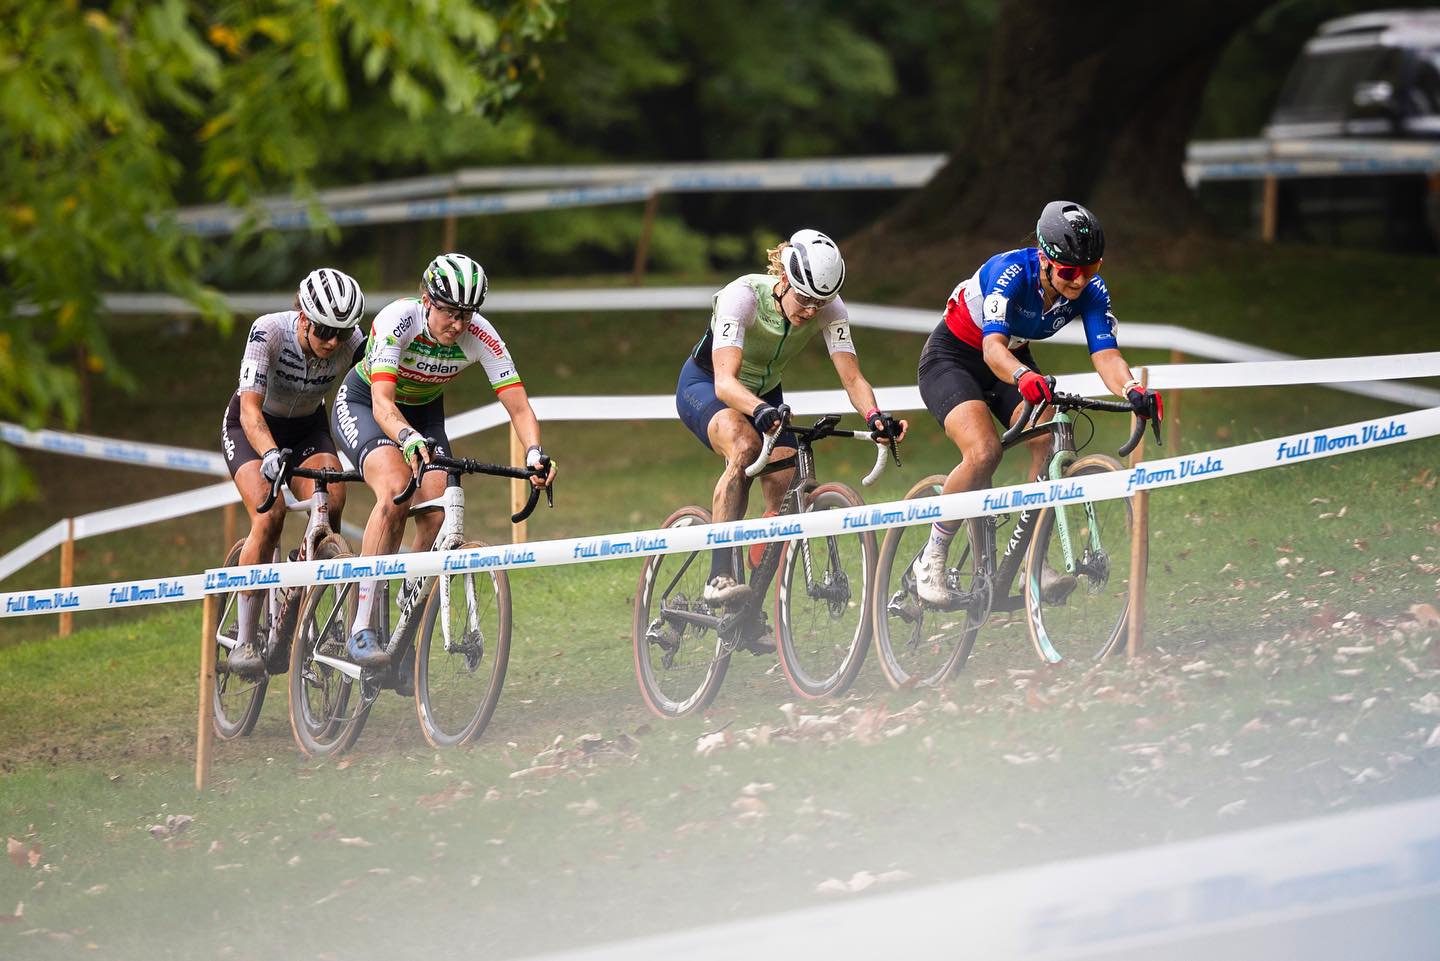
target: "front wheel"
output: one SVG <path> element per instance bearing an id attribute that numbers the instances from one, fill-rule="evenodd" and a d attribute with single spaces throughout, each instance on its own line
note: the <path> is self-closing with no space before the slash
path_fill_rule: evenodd
<path id="1" fill-rule="evenodd" d="M 1066 655 L 1081 655 L 1097 661 L 1113 651 L 1124 635 L 1128 620 L 1131 577 L 1132 499 L 1120 498 L 1045 508 L 1039 512 L 1026 560 L 1024 600 L 1028 630 L 1038 656 L 1050 663 L 1059 663 Z M 1120 461 L 1105 454 L 1089 454 L 1076 459 L 1064 472 L 1065 479 L 1124 470 Z"/>
<path id="2" fill-rule="evenodd" d="M 635 666 L 642 696 L 654 714 L 675 719 L 705 708 L 713 701 L 728 669 L 731 652 L 712 627 L 715 618 L 702 597 L 712 563 L 709 550 L 684 554 L 654 555 L 645 561 L 634 601 L 632 636 Z M 672 514 L 663 525 L 667 529 L 711 523 L 710 513 L 702 507 L 685 507 Z"/>
<path id="3" fill-rule="evenodd" d="M 213 730 L 219 740 L 230 740 L 249 735 L 257 722 L 268 686 L 268 677 L 263 674 L 257 677 L 231 673 L 228 666 L 229 651 L 237 644 L 239 631 L 238 612 L 240 593 L 232 590 L 224 595 L 224 604 L 217 624 L 215 681 L 213 699 Z M 261 642 L 270 635 L 270 601 L 268 592 L 261 591 L 258 596 L 261 607 L 255 641 Z M 236 567 L 246 539 L 240 539 L 229 551 L 222 566 Z"/>
<path id="4" fill-rule="evenodd" d="M 812 699 L 837 696 L 849 688 L 860 671 L 871 640 L 871 592 L 877 549 L 873 531 L 860 532 L 803 539 L 785 543 L 776 598 L 776 635 L 778 656 L 789 682 L 799 696 Z M 807 512 L 860 507 L 864 502 L 854 490 L 838 482 L 818 486 L 808 498 Z"/>
<path id="5" fill-rule="evenodd" d="M 344 753 L 357 739 L 367 717 L 359 685 L 335 665 L 345 659 L 346 627 L 353 617 L 355 584 L 349 583 L 313 585 L 304 592 L 291 644 L 288 683 L 290 725 L 296 744 L 305 755 L 315 757 Z M 343 542 L 327 539 L 319 545 L 316 560 L 332 560 L 355 556 L 342 550 Z"/>
<path id="6" fill-rule="evenodd" d="M 971 653 L 978 631 L 988 617 L 991 601 L 991 562 L 987 534 L 988 517 L 967 520 L 950 545 L 946 577 L 958 603 L 940 608 L 919 598 L 913 566 L 931 535 L 930 525 L 899 526 L 888 529 L 881 545 L 875 580 L 874 637 L 879 665 L 892 687 L 900 689 L 943 684 L 962 668 Z M 919 481 L 907 495 L 907 500 L 941 495 L 945 476 L 936 474 Z"/>
<path id="7" fill-rule="evenodd" d="M 417 714 L 424 737 L 433 747 L 453 747 L 471 742 L 483 732 L 498 704 L 508 665 L 511 636 L 511 598 L 507 575 L 503 571 L 453 573 L 433 579 L 418 637 L 414 666 L 414 683 Z M 461 544 L 460 549 L 486 547 L 480 540 Z"/>

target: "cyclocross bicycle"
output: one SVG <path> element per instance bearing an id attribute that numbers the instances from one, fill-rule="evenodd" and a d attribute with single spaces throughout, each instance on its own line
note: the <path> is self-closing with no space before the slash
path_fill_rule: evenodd
<path id="1" fill-rule="evenodd" d="M 386 669 L 366 670 L 345 658 L 345 643 L 354 614 L 354 583 L 319 584 L 306 591 L 291 653 L 290 720 L 296 743 L 310 757 L 345 752 L 358 739 L 379 692 L 387 687 L 414 698 L 422 733 L 433 747 L 449 747 L 469 743 L 482 733 L 497 706 L 507 669 L 511 635 L 511 605 L 508 578 L 503 570 L 458 572 L 403 580 L 394 625 L 390 625 L 389 580 L 380 583 L 375 608 L 391 663 Z M 466 540 L 463 532 L 465 500 L 460 478 L 469 473 L 527 479 L 548 473 L 548 458 L 536 468 L 503 466 L 434 454 L 424 470 L 444 470 L 448 476 L 443 496 L 410 507 L 408 516 L 441 509 L 445 516 L 431 551 L 487 547 L 483 540 Z M 541 489 L 532 485 L 526 506 L 511 517 L 514 524 L 526 519 L 536 507 Z M 410 485 L 393 499 L 398 505 L 413 495 L 419 480 L 413 476 Z M 337 564 L 369 562 L 349 554 Z M 553 489 L 544 489 L 553 507 Z"/>
<path id="2" fill-rule="evenodd" d="M 806 699 L 837 695 L 851 686 L 863 663 L 871 633 L 870 598 L 876 551 L 874 532 L 861 532 L 755 545 L 749 550 L 751 596 L 737 608 L 712 607 L 702 599 L 710 568 L 710 550 L 647 558 L 635 596 L 632 632 L 635 665 L 642 695 L 650 709 L 661 716 L 679 717 L 707 707 L 715 698 L 737 648 L 768 654 L 771 629 L 762 606 L 772 579 L 779 573 L 773 633 L 782 668 L 795 692 Z M 786 424 L 790 410 L 781 406 L 781 426 L 765 437 L 760 457 L 745 470 L 748 475 L 797 467 L 781 503 L 779 518 L 811 511 L 859 507 L 864 500 L 846 484 L 816 482 L 813 443 L 828 437 L 849 437 L 873 443 L 871 431 L 837 430 L 840 415 L 825 415 L 810 428 Z M 674 512 L 663 525 L 666 529 L 709 524 L 710 511 L 691 505 Z M 769 465 L 771 451 L 783 430 L 796 437 L 795 457 Z M 862 483 L 868 486 L 881 474 L 888 453 L 899 463 L 894 440 L 878 447 L 876 465 Z M 777 518 L 773 526 L 784 529 L 784 521 Z"/>
<path id="3" fill-rule="evenodd" d="M 217 736 L 225 741 L 250 734 L 258 718 L 267 691 L 269 675 L 287 672 L 290 662 L 290 644 L 297 614 L 303 605 L 301 588 L 274 588 L 266 591 L 257 627 L 257 639 L 266 663 L 265 675 L 245 676 L 228 671 L 228 654 L 238 643 L 238 592 L 227 593 L 217 628 L 216 682 L 214 688 L 213 726 Z M 286 511 L 309 511 L 309 518 L 300 546 L 288 556 L 290 560 L 329 560 L 350 554 L 345 538 L 329 526 L 329 484 L 364 480 L 359 472 L 287 467 L 291 449 L 280 451 L 282 468 L 264 502 L 257 507 L 257 513 L 267 513 L 280 498 L 283 486 L 290 477 L 309 478 L 316 483 L 311 497 L 299 502 L 286 497 Z M 228 552 L 222 566 L 236 567 L 245 541 L 243 537 Z M 278 546 L 272 559 L 277 562 L 281 555 Z"/>
<path id="4" fill-rule="evenodd" d="M 880 666 L 895 688 L 940 684 L 954 676 L 969 657 L 978 632 L 993 611 L 1024 611 L 1030 639 L 1038 655 L 1050 664 L 1062 661 L 1061 650 L 1091 650 L 1094 660 L 1111 653 L 1123 635 L 1129 610 L 1132 514 L 1130 497 L 1029 509 L 1019 502 L 999 560 L 996 545 L 1011 514 L 966 519 L 964 536 L 956 536 L 946 577 L 952 600 L 942 608 L 920 600 L 912 567 L 930 535 L 928 525 L 893 527 L 884 535 L 876 578 L 875 640 Z M 1120 460 L 1101 453 L 1080 454 L 1075 441 L 1075 412 L 1098 411 L 1134 414 L 1130 403 L 1098 400 L 1057 392 L 1049 404 L 1035 407 L 1026 402 L 1019 420 L 1002 437 L 1003 450 L 1048 435 L 1051 450 L 1042 477 L 1060 485 L 1079 477 L 1124 469 Z M 937 474 L 916 483 L 907 498 L 939 496 L 945 477 Z M 1118 450 L 1122 458 L 1134 449 L 1145 429 L 1145 419 L 1136 418 L 1129 440 Z M 1045 569 L 1074 576 L 1073 584 L 1060 577 L 1045 586 Z M 1036 422 L 1047 406 L 1055 412 L 1052 420 Z M 1151 421 L 1158 443 L 1161 429 L 1158 419 Z M 1010 594 L 1023 569 L 1020 593 Z"/>

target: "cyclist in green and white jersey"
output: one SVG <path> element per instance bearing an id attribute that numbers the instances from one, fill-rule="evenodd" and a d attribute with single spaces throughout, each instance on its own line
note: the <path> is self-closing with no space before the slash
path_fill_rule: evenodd
<path id="1" fill-rule="evenodd" d="M 710 326 L 681 369 L 675 402 L 681 420 L 701 442 L 724 457 L 727 464 L 713 492 L 713 521 L 720 522 L 744 518 L 751 484 L 743 469 L 757 458 L 762 445 L 760 434 L 783 429 L 781 380 L 785 366 L 820 332 L 851 403 L 874 431 L 877 442 L 902 438 L 908 425 L 879 410 L 872 387 L 861 373 L 845 305 L 838 295 L 845 278 L 844 262 L 834 241 L 817 230 L 803 229 L 769 252 L 769 272 L 742 276 L 716 293 Z M 731 550 L 712 552 L 712 571 L 704 596 L 709 603 L 733 604 L 744 599 L 750 591 L 732 568 Z M 777 511 L 794 468 L 761 476 L 767 511 Z M 793 455 L 794 437 L 781 434 L 776 447 L 776 458 Z"/>
<path id="2" fill-rule="evenodd" d="M 489 284 L 481 266 L 464 254 L 452 253 L 437 256 L 424 271 L 421 296 L 393 301 L 375 317 L 363 360 L 348 374 L 337 395 L 333 417 L 334 433 L 342 449 L 361 470 L 378 501 L 367 522 L 361 552 L 364 556 L 390 554 L 399 548 L 410 502 L 392 503 L 434 453 L 453 455 L 444 425 L 443 390 L 463 369 L 478 362 L 485 370 L 520 439 L 527 446 L 526 463 L 533 468 L 548 460 L 541 447 L 539 424 L 504 341 L 490 322 L 478 314 Z M 380 668 L 390 660 L 370 622 L 376 582 L 362 580 L 357 586 L 355 628 L 346 647 L 349 657 L 363 667 Z M 443 518 L 436 511 L 417 517 L 413 550 L 426 550 L 432 544 Z M 425 501 L 442 495 L 445 482 L 444 472 L 424 473 L 416 496 Z M 546 477 L 531 478 L 535 486 L 547 487 L 556 474 L 553 461 Z"/>

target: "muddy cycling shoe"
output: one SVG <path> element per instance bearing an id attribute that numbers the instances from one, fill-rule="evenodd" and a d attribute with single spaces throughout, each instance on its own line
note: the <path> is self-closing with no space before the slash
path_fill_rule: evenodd
<path id="1" fill-rule="evenodd" d="M 265 661 L 256 645 L 250 641 L 238 645 L 230 650 L 227 660 L 227 666 L 230 673 L 244 677 L 255 677 L 264 675 L 266 671 Z"/>
<path id="2" fill-rule="evenodd" d="M 390 688 L 398 695 L 404 698 L 414 697 L 414 649 L 412 645 L 406 649 L 405 653 L 398 664 L 392 665 L 392 669 L 381 686 Z"/>
<path id="3" fill-rule="evenodd" d="M 1042 566 L 1040 582 L 1040 590 L 1041 600 L 1045 603 L 1055 605 L 1063 604 L 1078 585 L 1078 580 L 1074 575 L 1058 572 L 1047 563 Z"/>
<path id="4" fill-rule="evenodd" d="M 911 569 L 916 581 L 916 592 L 922 601 L 928 604 L 948 609 L 958 603 L 958 599 L 947 583 L 946 559 L 945 555 L 931 549 L 927 546 L 916 559 Z"/>
<path id="5" fill-rule="evenodd" d="M 722 574 L 714 576 L 706 585 L 703 594 L 704 601 L 712 605 L 731 607 L 742 603 L 751 597 L 752 589 L 748 584 L 738 583 L 732 576 Z"/>
<path id="6" fill-rule="evenodd" d="M 746 650 L 755 655 L 772 654 L 776 652 L 776 645 L 773 634 L 768 632 L 742 639 L 737 645 L 738 649 Z"/>
<path id="7" fill-rule="evenodd" d="M 378 631 L 368 628 L 359 631 L 349 637 L 346 646 L 346 654 L 351 661 L 363 668 L 376 669 L 389 665 L 390 657 L 379 641 Z"/>

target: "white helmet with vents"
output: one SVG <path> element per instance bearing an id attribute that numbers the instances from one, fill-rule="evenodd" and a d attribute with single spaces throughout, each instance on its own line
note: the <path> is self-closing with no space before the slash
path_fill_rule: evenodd
<path id="1" fill-rule="evenodd" d="M 299 306 L 304 315 L 313 322 L 335 328 L 347 329 L 355 327 L 363 316 L 365 307 L 364 296 L 357 281 L 341 271 L 331 268 L 320 268 L 307 275 L 299 286 L 298 295 Z"/>
<path id="2" fill-rule="evenodd" d="M 431 300 L 447 306 L 472 311 L 478 309 L 483 302 L 488 288 L 488 280 L 482 267 L 470 257 L 459 253 L 448 253 L 437 256 L 427 267 L 423 276 L 424 287 Z"/>
<path id="3" fill-rule="evenodd" d="M 836 297 L 845 279 L 845 266 L 837 245 L 825 234 L 815 229 L 801 229 L 791 236 L 788 246 L 781 253 L 782 266 L 790 285 L 803 295 L 826 302 Z"/>

